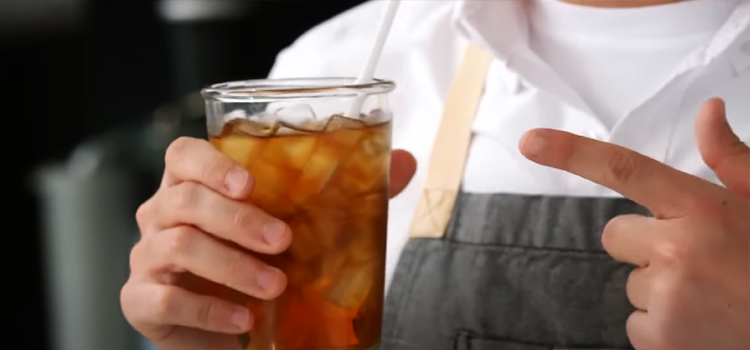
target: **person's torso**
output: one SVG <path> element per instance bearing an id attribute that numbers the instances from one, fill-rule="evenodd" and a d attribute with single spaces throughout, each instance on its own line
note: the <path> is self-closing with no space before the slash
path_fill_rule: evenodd
<path id="1" fill-rule="evenodd" d="M 612 129 L 607 128 L 581 102 L 570 95 L 564 84 L 547 78 L 545 68 L 535 59 L 520 51 L 509 56 L 493 48 L 500 46 L 514 46 L 518 41 L 513 32 L 487 36 L 488 28 L 505 28 L 492 22 L 513 22 L 523 15 L 511 0 L 489 2 L 407 1 L 403 3 L 376 73 L 378 77 L 395 80 L 399 88 L 390 96 L 394 114 L 393 146 L 411 151 L 420 164 L 413 181 L 401 195 L 390 202 L 387 271 L 389 281 L 407 239 L 408 230 L 427 174 L 426 169 L 445 98 L 467 45 L 466 32 L 496 56 L 487 75 L 485 89 L 473 126 L 474 133 L 462 185 L 465 193 L 615 198 L 620 196 L 607 189 L 573 175 L 540 166 L 525 159 L 518 150 L 518 142 L 525 131 L 534 128 L 553 128 L 625 146 L 680 170 L 714 182 L 719 181 L 702 161 L 694 139 L 693 120 L 701 103 L 712 97 L 722 97 L 727 104 L 729 122 L 744 142 L 750 142 L 750 34 L 747 27 L 750 20 L 750 8 L 746 5 L 737 11 L 709 46 L 687 59 L 685 64 L 663 88 L 656 92 Z M 281 55 L 270 77 L 313 76 L 355 76 L 365 59 L 377 29 L 376 19 L 386 3 L 377 1 L 365 4 L 314 29 Z M 454 18 L 471 20 L 482 25 L 455 30 Z"/>

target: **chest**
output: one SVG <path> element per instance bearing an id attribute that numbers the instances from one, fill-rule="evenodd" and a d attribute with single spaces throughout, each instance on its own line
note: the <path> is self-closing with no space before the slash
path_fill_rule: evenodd
<path id="1" fill-rule="evenodd" d="M 534 128 L 552 128 L 624 146 L 683 171 L 717 183 L 715 176 L 702 161 L 694 138 L 694 119 L 702 103 L 712 97 L 721 97 L 726 101 L 729 121 L 736 133 L 747 143 L 750 138 L 750 71 L 739 72 L 728 62 L 719 62 L 674 79 L 623 118 L 612 128 L 592 113 L 573 106 L 552 92 L 522 79 L 499 62 L 492 63 L 488 73 L 484 92 L 473 125 L 473 135 L 463 179 L 463 189 L 468 192 L 593 196 L 619 196 L 612 191 L 567 173 L 542 167 L 525 159 L 518 150 L 518 143 L 525 132 Z M 422 165 L 428 161 L 440 117 L 446 87 L 414 89 L 399 91 L 398 104 L 394 106 L 397 118 L 402 118 L 394 135 L 394 146 L 412 151 Z M 414 181 L 419 184 L 426 178 L 425 167 L 421 166 Z M 410 84 L 416 84 L 417 79 L 425 79 L 414 73 Z M 443 76 L 429 81 L 450 81 Z"/>

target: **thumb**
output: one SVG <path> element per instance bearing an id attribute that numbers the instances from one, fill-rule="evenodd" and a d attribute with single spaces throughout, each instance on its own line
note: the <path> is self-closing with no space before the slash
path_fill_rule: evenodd
<path id="1" fill-rule="evenodd" d="M 391 198 L 397 196 L 410 182 L 416 171 L 417 163 L 414 157 L 409 152 L 402 150 L 396 150 L 391 153 L 390 180 L 390 186 L 389 195 Z"/>
<path id="2" fill-rule="evenodd" d="M 716 174 L 725 186 L 731 191 L 745 197 L 750 197 L 750 150 L 731 129 L 726 118 L 726 110 L 723 100 L 716 98 L 704 103 L 696 120 L 696 137 L 698 146 L 704 161 Z"/>

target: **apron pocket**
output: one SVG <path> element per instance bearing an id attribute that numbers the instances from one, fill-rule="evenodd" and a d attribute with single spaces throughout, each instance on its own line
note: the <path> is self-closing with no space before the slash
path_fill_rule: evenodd
<path id="1" fill-rule="evenodd" d="M 384 321 L 383 350 L 415 349 L 420 350 L 481 349 L 494 350 L 631 349 L 624 326 L 633 308 L 626 298 L 625 284 L 632 267 L 615 261 L 603 253 L 508 246 L 471 244 L 445 240 L 422 239 L 410 241 L 405 248 L 388 295 Z"/>
<path id="2" fill-rule="evenodd" d="M 531 344 L 520 343 L 520 342 L 494 338 L 479 336 L 470 332 L 460 332 L 457 337 L 454 350 L 553 350 L 551 347 Z"/>
<path id="3" fill-rule="evenodd" d="M 525 343 L 521 342 L 478 335 L 468 331 L 464 331 L 457 334 L 454 350 L 624 350 L 626 349 L 603 348 L 564 348 Z"/>

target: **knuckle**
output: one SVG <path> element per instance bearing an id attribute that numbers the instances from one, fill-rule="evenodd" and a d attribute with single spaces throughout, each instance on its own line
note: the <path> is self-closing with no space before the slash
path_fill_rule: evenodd
<path id="1" fill-rule="evenodd" d="M 202 174 L 203 180 L 217 187 L 221 187 L 229 173 L 233 169 L 233 164 L 217 151 L 214 156 L 209 157 L 203 165 Z"/>
<path id="2" fill-rule="evenodd" d="M 636 317 L 637 313 L 631 313 L 626 322 L 626 333 L 633 346 L 637 348 L 641 348 L 647 342 L 643 333 L 639 330 L 642 328 L 637 325 L 638 320 Z"/>
<path id="3" fill-rule="evenodd" d="M 131 301 L 130 303 L 131 295 L 131 289 L 130 285 L 132 281 L 129 279 L 123 286 L 120 290 L 120 304 L 124 315 L 129 322 L 132 322 L 130 315 L 130 311 Z"/>
<path id="4" fill-rule="evenodd" d="M 688 200 L 687 206 L 692 209 L 703 217 L 711 219 L 717 219 L 721 217 L 724 211 L 723 204 L 724 200 L 714 193 L 704 192 L 706 193 L 699 193 L 688 196 L 687 202 Z"/>
<path id="5" fill-rule="evenodd" d="M 201 305 L 197 308 L 196 321 L 199 325 L 206 327 L 211 326 L 216 318 L 219 311 L 220 306 L 218 301 L 209 299 L 205 302 L 201 303 Z"/>
<path id="6" fill-rule="evenodd" d="M 253 259 L 246 255 L 238 251 L 228 256 L 225 267 L 229 277 L 233 280 L 242 280 L 243 278 L 247 278 L 248 271 L 254 270 L 253 266 L 257 263 Z"/>
<path id="7" fill-rule="evenodd" d="M 141 259 L 142 244 L 144 243 L 140 242 L 134 245 L 130 252 L 129 257 L 129 264 L 132 275 L 133 272 L 138 270 L 139 262 Z"/>
<path id="8" fill-rule="evenodd" d="M 675 241 L 667 240 L 656 244 L 654 248 L 654 260 L 662 265 L 675 270 L 683 270 L 690 260 L 690 249 L 685 245 Z"/>
<path id="9" fill-rule="evenodd" d="M 140 311 L 143 305 L 138 298 L 134 289 L 137 289 L 133 282 L 132 277 L 122 286 L 119 296 L 121 309 L 124 319 L 136 329 L 140 329 L 143 324 L 151 320 L 145 319 Z"/>
<path id="10" fill-rule="evenodd" d="M 623 227 L 624 217 L 619 216 L 610 220 L 605 226 L 601 237 L 601 241 L 602 245 L 606 251 L 611 251 L 615 244 L 616 233 L 620 231 Z"/>
<path id="11" fill-rule="evenodd" d="M 164 233 L 167 241 L 165 247 L 167 255 L 173 258 L 178 258 L 185 255 L 190 250 L 196 239 L 196 233 L 190 228 L 184 226 L 173 229 L 168 233 Z"/>
<path id="12" fill-rule="evenodd" d="M 189 154 L 188 150 L 191 146 L 197 139 L 183 136 L 178 138 L 171 143 L 167 149 L 165 156 L 165 164 L 167 168 L 171 168 L 175 164 L 179 162 L 188 154 Z"/>
<path id="13" fill-rule="evenodd" d="M 140 228 L 143 229 L 148 223 L 150 221 L 152 208 L 153 207 L 152 200 L 148 200 L 139 206 L 137 210 L 135 215 L 136 221 Z"/>
<path id="14" fill-rule="evenodd" d="M 637 170 L 637 160 L 635 156 L 628 151 L 617 149 L 608 160 L 605 169 L 605 177 L 608 182 L 618 184 L 624 184 L 630 182 Z"/>
<path id="15" fill-rule="evenodd" d="M 649 282 L 647 286 L 650 297 L 654 300 L 654 304 L 660 305 L 661 309 L 667 309 L 672 302 L 672 292 L 675 289 L 671 287 L 671 282 L 662 275 L 656 275 L 661 278 L 652 278 Z"/>
<path id="16" fill-rule="evenodd" d="M 635 279 L 637 279 L 638 271 L 640 270 L 636 269 L 629 274 L 629 275 L 627 279 L 626 286 L 626 295 L 628 299 L 632 301 L 633 300 L 635 295 L 636 295 L 635 290 L 636 285 L 635 284 Z"/>
<path id="17" fill-rule="evenodd" d="M 630 314 L 630 315 L 626 321 L 626 332 L 629 338 L 632 340 L 641 338 L 639 333 L 638 332 L 636 314 L 635 312 Z"/>
<path id="18" fill-rule="evenodd" d="M 664 350 L 668 349 L 665 345 L 667 344 L 666 337 L 664 333 L 664 328 L 661 322 L 655 322 L 651 327 L 645 328 L 643 324 L 638 324 L 643 320 L 636 318 L 636 313 L 632 313 L 626 322 L 626 332 L 633 346 L 637 349 L 655 349 Z"/>
<path id="19" fill-rule="evenodd" d="M 240 229 L 246 229 L 252 227 L 257 220 L 257 214 L 255 211 L 244 205 L 240 205 L 235 211 L 232 217 L 232 223 L 233 227 Z"/>
<path id="20" fill-rule="evenodd" d="M 176 296 L 172 288 L 163 287 L 158 289 L 153 293 L 153 297 L 151 305 L 151 315 L 153 320 L 157 323 L 166 323 L 176 312 L 176 307 L 178 307 L 175 302 Z"/>
<path id="21" fill-rule="evenodd" d="M 184 182 L 172 188 L 168 199 L 168 206 L 182 210 L 187 210 L 195 205 L 198 200 L 199 192 L 199 188 L 197 184 L 190 182 Z"/>

